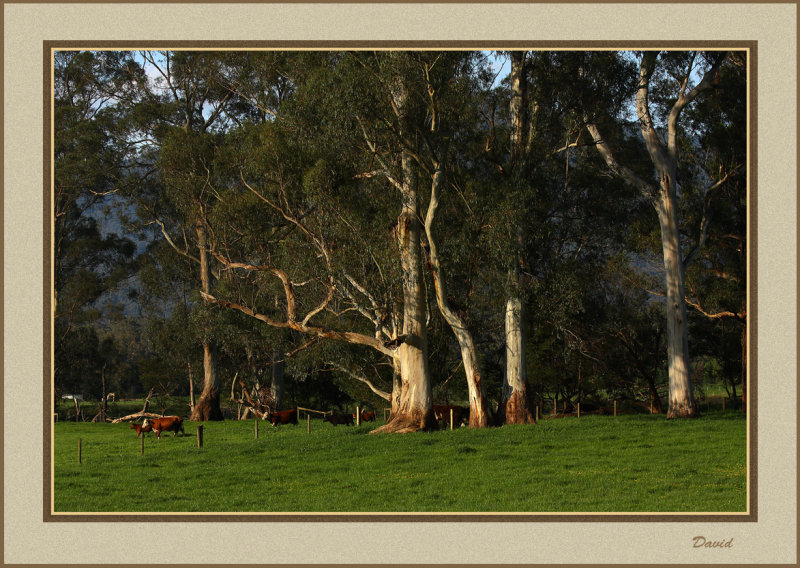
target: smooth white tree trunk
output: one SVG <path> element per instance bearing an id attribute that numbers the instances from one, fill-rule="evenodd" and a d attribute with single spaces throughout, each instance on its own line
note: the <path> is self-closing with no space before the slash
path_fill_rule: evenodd
<path id="1" fill-rule="evenodd" d="M 507 300 L 505 319 L 506 367 L 504 375 L 503 394 L 503 409 L 505 416 L 505 424 L 517 424 L 534 423 L 534 418 L 529 409 L 526 378 L 525 338 L 522 301 L 517 297 L 511 297 Z"/>
<path id="2" fill-rule="evenodd" d="M 506 357 L 500 414 L 505 423 L 533 423 L 534 419 L 529 408 L 527 390 L 527 377 L 525 355 L 524 306 L 519 293 L 519 257 L 522 253 L 523 241 L 522 227 L 520 225 L 510 246 L 514 247 L 513 264 L 508 273 L 509 287 L 506 304 L 505 325 Z M 511 170 L 517 172 L 524 167 L 526 155 L 525 134 L 529 133 L 527 107 L 527 79 L 525 71 L 525 52 L 511 52 L 511 96 L 509 107 L 511 122 Z"/>
<path id="3" fill-rule="evenodd" d="M 667 417 L 692 417 L 697 415 L 698 410 L 694 399 L 691 379 L 688 340 L 688 327 L 684 283 L 684 265 L 681 257 L 676 205 L 674 194 L 674 188 L 664 183 L 661 193 L 661 199 L 655 204 L 661 229 L 663 258 L 665 273 L 668 364 L 669 388 L 669 408 Z"/>
<path id="4" fill-rule="evenodd" d="M 710 89 L 724 56 L 718 56 L 694 88 L 688 89 L 694 57 L 680 85 L 680 92 L 667 117 L 666 140 L 663 140 L 653 121 L 649 106 L 649 84 L 657 63 L 658 52 L 644 52 L 640 68 L 636 96 L 636 108 L 642 136 L 658 178 L 658 186 L 640 177 L 631 168 L 619 163 L 606 139 L 600 133 L 597 125 L 588 120 L 586 125 L 598 150 L 610 169 L 641 191 L 653 203 L 659 219 L 665 275 L 669 389 L 669 407 L 667 418 L 699 416 L 699 410 L 693 396 L 688 343 L 688 325 L 684 284 L 686 265 L 693 257 L 692 252 L 684 259 L 681 253 L 678 214 L 677 179 L 679 146 L 678 142 L 679 122 L 682 111 L 703 91 Z M 703 243 L 700 238 L 697 249 Z"/>
<path id="5" fill-rule="evenodd" d="M 430 267 L 434 281 L 436 301 L 440 311 L 445 320 L 451 328 L 458 342 L 467 381 L 470 411 L 469 425 L 472 429 L 489 426 L 489 412 L 483 389 L 482 374 L 480 370 L 477 351 L 472 334 L 468 329 L 464 321 L 451 307 L 447 299 L 446 283 L 439 259 L 436 239 L 433 234 L 433 225 L 440 198 L 442 178 L 443 174 L 439 167 L 432 178 L 431 196 L 425 222 L 425 231 L 429 247 Z"/>
<path id="6" fill-rule="evenodd" d="M 402 333 L 404 340 L 397 349 L 396 358 L 400 376 L 400 400 L 397 410 L 387 423 L 373 432 L 394 432 L 401 433 L 430 428 L 435 425 L 430 372 L 428 367 L 427 322 L 427 311 L 422 268 L 421 231 L 419 199 L 413 167 L 413 158 L 404 150 L 401 155 L 402 174 L 401 191 L 402 208 L 398 223 L 398 238 L 403 296 L 403 318 Z M 408 101 L 408 92 L 402 80 L 397 80 L 392 91 L 401 129 L 406 130 L 406 116 Z"/>

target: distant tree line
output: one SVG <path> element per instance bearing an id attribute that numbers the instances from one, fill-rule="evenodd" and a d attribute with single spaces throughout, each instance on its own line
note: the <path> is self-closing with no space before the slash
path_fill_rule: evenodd
<path id="1" fill-rule="evenodd" d="M 405 432 L 434 426 L 432 404 L 458 402 L 470 406 L 470 427 L 532 422 L 541 399 L 598 406 L 622 399 L 676 417 L 698 416 L 697 389 L 708 383 L 724 384 L 733 397 L 746 395 L 747 171 L 747 61 L 743 52 L 622 51 L 355 51 L 57 51 L 54 60 L 55 385 L 57 393 L 80 392 L 99 397 L 103 390 L 134 395 L 154 389 L 167 395 L 192 393 L 192 420 L 219 420 L 229 392 L 269 387 L 277 403 L 345 407 L 352 402 L 392 411 L 384 432 Z"/>

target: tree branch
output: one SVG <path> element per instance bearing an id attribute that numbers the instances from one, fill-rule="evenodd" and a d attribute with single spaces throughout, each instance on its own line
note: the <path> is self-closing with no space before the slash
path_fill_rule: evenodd
<path id="1" fill-rule="evenodd" d="M 387 348 L 379 339 L 354 332 L 345 332 L 326 329 L 321 327 L 305 325 L 296 321 L 278 321 L 264 314 L 259 313 L 243 305 L 217 298 L 210 294 L 201 291 L 201 296 L 208 302 L 239 311 L 244 314 L 277 328 L 290 329 L 303 333 L 316 336 L 316 337 L 371 347 L 392 358 L 398 357 L 394 349 Z"/>
<path id="2" fill-rule="evenodd" d="M 283 285 L 287 304 L 287 321 L 292 322 L 296 320 L 295 311 L 295 296 L 292 283 L 287 273 L 280 269 L 267 265 L 254 265 L 238 262 L 233 262 L 226 258 L 216 251 L 211 251 L 214 257 L 228 269 L 243 269 L 249 271 L 268 272 L 278 277 L 281 281 Z"/>
<path id="3" fill-rule="evenodd" d="M 182 255 L 200 265 L 200 259 L 188 253 L 188 246 L 186 250 L 180 250 L 175 243 L 171 238 L 167 231 L 166 231 L 164 223 L 157 219 L 154 219 L 153 223 L 154 222 L 160 227 L 161 231 L 169 245 L 177 252 Z"/>
<path id="4" fill-rule="evenodd" d="M 337 370 L 346 374 L 352 378 L 361 382 L 367 385 L 373 393 L 388 401 L 391 401 L 391 395 L 388 393 L 379 389 L 367 378 L 356 374 L 344 367 L 331 361 L 325 362 Z"/>
<path id="5" fill-rule="evenodd" d="M 740 170 L 742 164 L 738 165 L 706 190 L 704 194 L 704 199 L 703 210 L 700 228 L 700 235 L 697 241 L 687 255 L 683 262 L 684 272 L 704 245 L 708 236 L 708 232 L 709 220 L 708 215 L 711 202 L 712 192 L 723 184 Z"/>
<path id="6" fill-rule="evenodd" d="M 596 125 L 587 120 L 586 127 L 592 137 L 595 144 L 600 154 L 613 174 L 618 176 L 634 187 L 638 188 L 641 193 L 650 200 L 656 199 L 657 191 L 652 185 L 641 178 L 630 168 L 619 163 L 615 157 L 611 147 L 602 135 Z"/>

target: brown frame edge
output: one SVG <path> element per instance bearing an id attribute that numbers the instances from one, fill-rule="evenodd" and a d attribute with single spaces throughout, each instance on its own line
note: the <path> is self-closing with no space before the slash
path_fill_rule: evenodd
<path id="1" fill-rule="evenodd" d="M 43 70 L 44 202 L 43 213 L 44 235 L 44 312 L 43 509 L 43 522 L 382 522 L 758 522 L 757 427 L 757 254 L 757 41 L 583 41 L 398 41 L 75 41 L 44 40 L 43 45 Z M 180 513 L 102 514 L 52 513 L 51 461 L 53 420 L 51 340 L 52 306 L 50 269 L 52 264 L 51 152 L 51 54 L 54 49 L 151 49 L 157 45 L 168 45 L 170 49 L 353 49 L 360 48 L 383 49 L 437 49 L 442 50 L 516 48 L 539 49 L 629 49 L 633 46 L 645 49 L 657 48 L 704 47 L 709 49 L 733 46 L 749 50 L 750 78 L 748 89 L 750 116 L 749 194 L 748 198 L 749 230 L 748 248 L 749 296 L 747 397 L 750 447 L 749 464 L 749 513 L 597 513 L 531 514 L 477 513 L 473 514 L 439 513 L 427 515 L 411 513 L 324 514 L 306 513 L 264 513 L 242 514 L 224 513 L 190 514 Z"/>

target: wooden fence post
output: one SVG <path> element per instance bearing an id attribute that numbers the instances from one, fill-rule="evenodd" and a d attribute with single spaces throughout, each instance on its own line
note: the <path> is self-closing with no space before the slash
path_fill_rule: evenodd
<path id="1" fill-rule="evenodd" d="M 452 432 L 453 428 L 453 421 L 454 419 L 453 410 L 451 407 L 450 412 L 450 429 Z"/>
<path id="2" fill-rule="evenodd" d="M 254 425 L 255 423 L 254 430 L 254 436 L 256 440 L 258 439 L 259 435 L 259 430 L 258 419 L 257 416 L 254 420 Z"/>
<path id="3" fill-rule="evenodd" d="M 356 426 L 360 426 L 360 408 L 357 404 L 356 409 Z"/>
<path id="4" fill-rule="evenodd" d="M 538 421 L 539 419 L 539 407 L 538 403 L 535 407 L 535 421 Z"/>
<path id="5" fill-rule="evenodd" d="M 197 447 L 202 449 L 203 445 L 203 425 L 198 425 L 197 428 Z"/>
<path id="6" fill-rule="evenodd" d="M 297 411 L 297 419 L 299 423 L 300 417 L 300 409 L 298 406 Z"/>
<path id="7" fill-rule="evenodd" d="M 723 397 L 722 402 L 723 402 L 722 407 L 723 412 L 725 412 L 726 408 L 726 401 L 725 397 Z"/>
<path id="8" fill-rule="evenodd" d="M 80 465 L 82 462 L 82 440 L 83 439 L 79 438 L 78 459 Z"/>
<path id="9" fill-rule="evenodd" d="M 615 399 L 614 404 L 614 417 L 618 416 L 617 415 L 617 402 Z"/>
<path id="10" fill-rule="evenodd" d="M 311 431 L 310 424 L 310 414 L 307 414 L 307 433 L 310 434 L 310 429 Z"/>
<path id="11" fill-rule="evenodd" d="M 580 408 L 580 403 L 577 403 L 577 416 L 579 419 L 581 415 Z"/>

